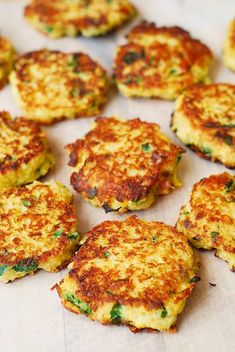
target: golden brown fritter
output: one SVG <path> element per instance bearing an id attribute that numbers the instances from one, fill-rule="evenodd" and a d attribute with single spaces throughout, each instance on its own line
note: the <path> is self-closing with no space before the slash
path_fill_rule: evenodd
<path id="1" fill-rule="evenodd" d="M 195 83 L 202 82 L 208 80 L 208 73 L 212 58 L 212 53 L 207 47 L 198 40 L 192 38 L 188 32 L 178 27 L 157 27 L 154 23 L 142 22 L 127 35 L 128 43 L 118 48 L 116 54 L 114 65 L 114 72 L 119 90 L 124 96 L 156 97 L 170 100 L 174 99 L 188 87 Z"/>
<path id="2" fill-rule="evenodd" d="M 209 250 L 212 249 L 216 249 L 216 255 L 228 262 L 230 269 L 234 271 L 235 269 L 235 176 L 227 173 L 221 173 L 223 174 L 213 175 L 207 178 L 204 178 L 193 186 L 189 203 L 181 208 L 180 216 L 176 226 L 177 230 L 182 231 L 188 238 L 195 247 Z"/>
<path id="3" fill-rule="evenodd" d="M 14 70 L 10 76 L 13 92 L 20 106 L 28 119 L 35 120 L 47 124 L 63 119 L 70 119 L 83 116 L 90 116 L 97 115 L 106 101 L 108 93 L 109 85 L 108 78 L 104 69 L 87 55 L 82 53 L 65 53 L 57 51 L 41 50 L 27 53 L 23 55 L 16 60 Z"/>
<path id="4" fill-rule="evenodd" d="M 75 255 L 73 262 L 69 265 L 70 271 L 56 288 L 65 307 L 76 314 L 86 314 L 90 319 L 99 321 L 104 324 L 124 324 L 136 329 L 168 330 L 173 329 L 178 315 L 183 309 L 187 298 L 200 278 L 196 275 L 198 264 L 184 234 L 178 232 L 172 227 L 159 222 L 148 222 L 133 216 L 123 221 L 105 221 L 88 232 L 86 241 Z"/>
<path id="5" fill-rule="evenodd" d="M 36 182 L 26 186 L 5 189 L 0 191 L 0 281 L 5 283 L 27 275 L 41 269 L 52 272 L 57 271 L 66 266 L 74 253 L 78 240 L 76 210 L 72 204 L 72 195 L 65 186 L 58 182 L 52 181 L 46 183 Z"/>
<path id="6" fill-rule="evenodd" d="M 10 41 L 7 39 L 0 36 L 0 89 L 3 88 L 8 81 L 8 77 L 13 67 L 13 63 L 16 57 L 16 54 L 14 49 Z"/>
<path id="7" fill-rule="evenodd" d="M 25 8 L 24 15 L 31 25 L 45 34 L 53 38 L 56 38 L 64 36 L 75 36 L 78 34 L 88 37 L 103 35 L 120 26 L 125 22 L 132 18 L 136 14 L 136 10 L 132 4 L 127 0 L 52 0 L 31 0 L 30 4 Z"/>
<path id="8" fill-rule="evenodd" d="M 184 150 L 171 142 L 165 135 L 161 133 L 158 125 L 154 123 L 145 122 L 138 119 L 128 120 L 121 120 L 114 117 L 108 118 L 97 118 L 92 130 L 86 135 L 84 139 L 78 140 L 67 147 L 70 157 L 69 165 L 72 166 L 74 171 L 71 176 L 71 183 L 76 191 L 87 201 L 96 206 L 103 207 L 106 212 L 113 211 L 117 211 L 120 213 L 130 210 L 146 209 L 154 202 L 158 195 L 167 194 L 173 189 L 181 184 L 177 177 L 176 172 L 178 163 Z"/>
<path id="9" fill-rule="evenodd" d="M 54 163 L 54 158 L 49 148 L 47 138 L 45 132 L 41 129 L 39 125 L 34 122 L 29 121 L 23 118 L 12 119 L 9 113 L 5 112 L 0 112 L 0 189 L 6 187 L 30 183 L 38 178 L 47 174 L 49 170 Z"/>
<path id="10" fill-rule="evenodd" d="M 177 99 L 175 109 L 172 120 L 171 127 L 181 141 L 195 151 L 199 156 L 213 161 L 217 161 L 222 163 L 229 168 L 235 168 L 235 86 L 230 84 L 221 84 L 217 84 L 193 86 L 190 88 Z"/>
<path id="11" fill-rule="evenodd" d="M 229 24 L 226 36 L 224 43 L 223 52 L 223 56 L 225 65 L 232 70 L 235 71 L 235 19 L 233 19 Z"/>

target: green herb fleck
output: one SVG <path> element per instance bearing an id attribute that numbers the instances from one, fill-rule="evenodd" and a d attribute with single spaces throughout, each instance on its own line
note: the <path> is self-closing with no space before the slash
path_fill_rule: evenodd
<path id="1" fill-rule="evenodd" d="M 157 236 L 153 236 L 152 239 L 153 243 L 157 243 Z"/>
<path id="2" fill-rule="evenodd" d="M 150 151 L 151 148 L 149 143 L 144 143 L 146 144 L 142 144 L 141 147 L 143 151 Z"/>
<path id="3" fill-rule="evenodd" d="M 110 312 L 111 320 L 112 323 L 115 324 L 120 324 L 121 320 L 121 312 L 122 308 L 121 304 L 117 302 L 118 303 L 115 303 Z"/>
<path id="4" fill-rule="evenodd" d="M 113 212 L 118 211 L 122 208 L 121 207 L 114 209 L 112 209 L 105 201 L 102 205 L 102 207 L 104 210 L 106 214 L 110 212 Z"/>
<path id="5" fill-rule="evenodd" d="M 202 152 L 204 153 L 202 154 L 208 155 L 206 156 L 211 157 L 212 152 L 210 148 L 206 147 L 204 148 L 203 148 Z"/>
<path id="6" fill-rule="evenodd" d="M 235 126 L 235 124 L 231 123 L 233 124 L 227 124 L 221 125 L 221 127 L 234 128 Z"/>
<path id="7" fill-rule="evenodd" d="M 0 276 L 2 276 L 7 268 L 7 265 L 1 265 L 0 268 Z"/>
<path id="8" fill-rule="evenodd" d="M 176 68 L 171 68 L 169 72 L 170 75 L 177 74 L 177 72 L 178 72 Z"/>
<path id="9" fill-rule="evenodd" d="M 95 187 L 91 188 L 89 191 L 88 189 L 87 195 L 88 193 L 88 198 L 91 199 L 92 199 L 97 195 L 98 191 L 97 187 Z"/>
<path id="10" fill-rule="evenodd" d="M 182 158 L 182 154 L 179 154 L 177 158 L 177 163 L 179 163 L 179 162 Z"/>
<path id="11" fill-rule="evenodd" d="M 226 192 L 229 192 L 235 190 L 235 181 L 234 183 L 233 179 L 231 179 L 226 183 L 224 189 L 225 187 Z"/>
<path id="12" fill-rule="evenodd" d="M 183 215 L 188 215 L 189 213 L 189 211 L 185 210 L 183 213 Z"/>
<path id="13" fill-rule="evenodd" d="M 61 236 L 63 234 L 64 230 L 63 229 L 59 229 L 55 231 L 53 235 L 54 235 L 55 238 L 57 238 Z"/>
<path id="14" fill-rule="evenodd" d="M 79 233 L 77 232 L 72 232 L 74 233 L 71 233 L 67 236 L 71 239 L 77 239 L 79 237 Z"/>
<path id="15" fill-rule="evenodd" d="M 232 136 L 226 135 L 224 138 L 225 145 L 226 143 L 228 146 L 232 146 L 233 144 L 233 140 Z"/>
<path id="16" fill-rule="evenodd" d="M 165 307 L 164 308 L 161 313 L 161 318 L 165 318 L 168 314 L 168 312 Z"/>
<path id="17" fill-rule="evenodd" d="M 13 267 L 14 270 L 18 272 L 29 272 L 37 269 L 38 265 L 36 260 L 33 258 L 27 258 L 22 260 L 15 265 Z"/>
<path id="18" fill-rule="evenodd" d="M 29 201 L 25 199 L 22 200 L 23 205 L 27 207 L 31 206 L 31 205 L 30 201 Z"/>
<path id="19" fill-rule="evenodd" d="M 45 31 L 49 33 L 51 33 L 53 31 L 53 27 L 48 25 L 46 26 L 45 27 Z"/>
<path id="20" fill-rule="evenodd" d="M 191 278 L 189 282 L 192 283 L 196 283 L 200 281 L 201 280 L 200 276 L 195 276 Z"/>
<path id="21" fill-rule="evenodd" d="M 75 98 L 78 97 L 79 97 L 80 91 L 78 87 L 74 87 L 71 92 L 71 96 Z"/>
<path id="22" fill-rule="evenodd" d="M 88 305 L 88 304 L 78 299 L 74 294 L 70 293 L 65 293 L 67 294 L 64 294 L 65 299 L 74 305 L 78 307 L 81 312 L 85 314 L 89 314 L 93 311 L 92 310 Z"/>
<path id="23" fill-rule="evenodd" d="M 124 55 L 123 60 L 127 65 L 128 63 L 128 65 L 141 58 L 144 58 L 145 55 L 144 52 L 135 52 L 131 51 Z"/>
<path id="24" fill-rule="evenodd" d="M 110 256 L 110 252 L 106 251 L 108 252 L 105 252 L 103 253 L 104 257 L 108 258 Z"/>
<path id="25" fill-rule="evenodd" d="M 70 66 L 74 68 L 75 66 L 76 68 L 77 62 L 76 58 L 72 55 L 73 56 L 69 57 L 68 64 L 68 66 Z"/>
<path id="26" fill-rule="evenodd" d="M 124 84 L 128 84 L 133 82 L 133 78 L 132 77 L 128 77 L 124 82 Z"/>
<path id="27" fill-rule="evenodd" d="M 140 83 L 142 81 L 142 77 L 141 76 L 137 76 L 136 81 L 136 83 Z"/>
<path id="28" fill-rule="evenodd" d="M 211 238 L 214 239 L 219 235 L 219 232 L 215 231 L 212 231 L 210 234 Z"/>

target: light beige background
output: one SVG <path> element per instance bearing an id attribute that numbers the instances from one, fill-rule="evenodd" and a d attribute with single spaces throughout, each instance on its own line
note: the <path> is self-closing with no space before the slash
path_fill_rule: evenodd
<path id="1" fill-rule="evenodd" d="M 160 333 L 145 333 L 133 334 L 125 327 L 106 327 L 90 321 L 85 317 L 75 315 L 63 309 L 55 292 L 49 290 L 67 272 L 53 274 L 39 271 L 35 276 L 23 278 L 11 284 L 0 285 L 0 352 L 124 352 L 136 352 L 140 351 L 155 352 L 228 352 L 235 350 L 234 328 L 235 304 L 235 294 L 234 273 L 230 272 L 226 263 L 214 257 L 213 253 L 199 252 L 202 265 L 201 274 L 202 280 L 198 285 L 178 320 L 178 330 L 176 334 Z M 235 83 L 235 74 L 224 67 L 221 58 L 221 47 L 227 23 L 235 13 L 235 0 L 133 0 L 141 13 L 141 17 L 156 22 L 160 25 L 178 25 L 190 31 L 192 35 L 200 39 L 210 46 L 215 56 L 212 72 L 212 80 Z M 102 64 L 110 71 L 116 45 L 124 41 L 124 35 L 133 23 L 116 33 L 103 38 L 91 39 L 82 38 L 51 40 L 38 33 L 25 22 L 22 15 L 23 8 L 27 1 L 19 0 L 0 0 L 0 32 L 12 40 L 19 53 L 23 53 L 44 47 L 69 51 L 85 51 Z M 162 198 L 148 210 L 137 213 L 141 217 L 151 220 L 159 220 L 174 225 L 181 205 L 187 200 L 192 185 L 202 177 L 227 170 L 222 166 L 200 159 L 188 150 L 181 163 L 180 172 L 185 186 Z M 111 100 L 104 111 L 105 115 L 117 114 L 123 117 L 129 118 L 138 116 L 145 120 L 159 123 L 166 134 L 176 141 L 175 137 L 169 127 L 170 115 L 174 107 L 174 103 L 155 100 L 130 100 L 122 97 L 117 93 Z M 64 145 L 82 137 L 89 129 L 93 119 L 86 118 L 78 120 L 61 122 L 47 129 L 57 161 L 56 167 L 49 176 L 60 180 L 68 186 L 70 171 L 67 165 L 68 159 L 64 150 Z M 79 230 L 83 233 L 103 220 L 122 217 L 112 214 L 106 216 L 102 210 L 91 207 L 75 195 L 80 223 Z M 0 110 L 7 110 L 17 116 L 21 113 L 17 107 L 11 94 L 10 88 L 6 87 L 0 94 Z M 216 287 L 210 287 L 209 282 L 216 283 Z"/>

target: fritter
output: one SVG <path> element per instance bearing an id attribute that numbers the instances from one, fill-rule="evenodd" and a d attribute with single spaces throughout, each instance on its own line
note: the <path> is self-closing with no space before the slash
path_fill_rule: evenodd
<path id="1" fill-rule="evenodd" d="M 0 188 L 25 184 L 32 182 L 38 178 L 47 174 L 49 170 L 54 163 L 54 158 L 49 148 L 47 138 L 45 133 L 37 123 L 21 118 L 12 119 L 9 113 L 5 112 L 0 112 Z"/>
<path id="2" fill-rule="evenodd" d="M 226 84 L 222 84 L 200 85 L 191 87 L 186 91 L 177 99 L 171 125 L 172 129 L 180 140 L 194 151 L 201 157 L 222 163 L 229 168 L 235 168 L 235 85 Z"/>
<path id="3" fill-rule="evenodd" d="M 196 273 L 198 269 L 198 263 L 184 235 L 178 232 L 172 227 L 159 222 L 148 222 L 133 216 L 123 221 L 105 221 L 88 232 L 88 238 L 77 253 L 69 266 L 70 272 L 56 287 L 64 307 L 75 313 L 87 315 L 90 319 L 99 321 L 104 324 L 125 324 L 135 331 L 140 329 L 167 330 L 174 330 L 177 316 L 183 309 L 187 298 L 200 278 Z"/>
<path id="4" fill-rule="evenodd" d="M 229 266 L 232 271 L 235 271 L 235 176 L 227 173 L 221 173 L 223 174 L 213 175 L 207 178 L 204 178 L 193 186 L 189 203 L 181 208 L 180 215 L 176 226 L 177 230 L 182 231 L 188 238 L 191 243 L 197 248 L 202 248 L 207 250 L 216 249 L 216 256 L 217 256 L 228 262 Z"/>
<path id="5" fill-rule="evenodd" d="M 235 19 L 233 19 L 229 24 L 226 36 L 224 43 L 223 52 L 223 56 L 225 65 L 232 70 L 235 71 Z"/>
<path id="6" fill-rule="evenodd" d="M 26 186 L 5 189 L 0 191 L 0 281 L 4 283 L 14 280 L 41 269 L 52 272 L 57 271 L 66 266 L 74 253 L 79 237 L 77 230 L 76 208 L 71 204 L 72 200 L 72 196 L 66 187 L 59 182 L 51 181 L 46 183 L 36 182 Z"/>
<path id="7" fill-rule="evenodd" d="M 185 89 L 195 83 L 208 81 L 208 73 L 212 58 L 212 54 L 209 48 L 203 44 L 198 40 L 192 38 L 188 32 L 178 27 L 157 27 L 154 23 L 142 22 L 128 33 L 128 43 L 118 48 L 116 54 L 114 65 L 114 73 L 117 85 L 122 94 L 129 97 L 134 96 L 149 98 L 154 97 L 170 100 L 176 99 Z"/>
<path id="8" fill-rule="evenodd" d="M 0 36 L 0 89 L 4 87 L 8 80 L 9 75 L 13 67 L 13 63 L 16 57 L 16 54 L 14 49 L 10 41 L 7 39 Z"/>
<path id="9" fill-rule="evenodd" d="M 30 4 L 25 8 L 24 15 L 31 25 L 43 33 L 53 38 L 56 38 L 64 36 L 75 36 L 79 34 L 88 37 L 98 36 L 103 35 L 121 25 L 135 16 L 136 10 L 132 4 L 127 0 L 52 0 L 31 0 Z"/>
<path id="10" fill-rule="evenodd" d="M 83 116 L 91 116 L 99 114 L 102 106 L 106 102 L 108 93 L 109 85 L 108 78 L 104 69 L 87 55 L 82 53 L 65 53 L 57 51 L 40 50 L 28 53 L 18 58 L 15 63 L 14 70 L 10 76 L 13 92 L 20 106 L 24 112 L 27 118 L 47 124 L 63 119 L 70 119 Z"/>
<path id="11" fill-rule="evenodd" d="M 148 208 L 155 200 L 159 195 L 167 194 L 173 189 L 181 185 L 176 173 L 178 164 L 184 150 L 171 142 L 164 134 L 160 132 L 160 128 L 157 124 L 142 121 L 138 118 L 131 120 L 121 120 L 114 117 L 108 118 L 101 117 L 96 119 L 92 130 L 84 138 L 66 146 L 70 156 L 69 165 L 74 169 L 71 178 L 71 183 L 74 188 L 83 198 L 94 206 L 103 207 L 105 212 L 116 211 L 122 213 L 128 210 L 138 210 Z"/>

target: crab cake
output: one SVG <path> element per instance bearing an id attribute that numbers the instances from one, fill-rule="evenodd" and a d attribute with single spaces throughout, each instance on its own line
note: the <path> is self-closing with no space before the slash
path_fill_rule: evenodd
<path id="1" fill-rule="evenodd" d="M 15 59 L 16 55 L 15 51 L 10 41 L 0 36 L 0 90 L 8 81 L 8 77 L 13 67 L 13 63 Z"/>
<path id="2" fill-rule="evenodd" d="M 134 6 L 127 0 L 55 0 L 51 1 L 47 0 L 31 0 L 31 3 L 25 8 L 24 15 L 31 25 L 45 34 L 51 37 L 56 38 L 64 36 L 75 36 L 78 34 L 88 37 L 103 35 L 117 27 L 121 26 L 125 22 L 132 18 L 136 13 Z"/>
<path id="3" fill-rule="evenodd" d="M 207 250 L 216 249 L 216 256 L 217 256 L 228 262 L 229 266 L 232 271 L 235 271 L 235 176 L 224 172 L 223 174 L 213 175 L 200 181 L 193 186 L 189 203 L 181 208 L 180 215 L 176 226 L 177 230 L 182 231 L 188 238 L 191 243 L 197 248 L 202 248 Z"/>
<path id="4" fill-rule="evenodd" d="M 71 204 L 72 200 L 72 196 L 66 187 L 59 182 L 51 181 L 46 183 L 36 182 L 26 186 L 5 189 L 0 191 L 0 280 L 4 283 L 22 277 L 39 269 L 43 269 L 47 271 L 53 272 L 57 271 L 66 266 L 74 253 L 78 240 L 76 213 L 75 207 Z"/>
<path id="5" fill-rule="evenodd" d="M 191 87 L 177 99 L 175 110 L 173 114 L 171 126 L 179 139 L 197 153 L 201 157 L 222 163 L 229 168 L 235 168 L 235 86 L 227 84 L 212 84 L 210 85 L 201 85 Z"/>
<path id="6" fill-rule="evenodd" d="M 26 184 L 32 182 L 36 179 L 47 174 L 49 170 L 54 163 L 54 158 L 49 148 L 47 138 L 44 131 L 42 131 L 39 125 L 34 122 L 22 118 L 12 119 L 10 115 L 6 112 L 0 112 L 0 189 L 11 186 Z"/>
<path id="7" fill-rule="evenodd" d="M 224 43 L 223 52 L 224 62 L 227 67 L 234 71 L 235 71 L 235 19 L 233 19 L 229 24 L 226 36 Z"/>
<path id="8" fill-rule="evenodd" d="M 195 83 L 208 81 L 208 73 L 212 58 L 212 53 L 207 47 L 198 40 L 192 38 L 188 32 L 178 27 L 157 27 L 154 23 L 142 22 L 129 33 L 128 37 L 128 43 L 118 48 L 116 54 L 114 65 L 114 73 L 119 90 L 124 95 L 129 97 L 133 96 L 149 98 L 154 97 L 170 100 L 176 99 L 187 87 Z"/>
<path id="9" fill-rule="evenodd" d="M 27 118 L 47 124 L 63 119 L 70 119 L 82 116 L 90 116 L 97 115 L 100 111 L 107 98 L 109 85 L 107 76 L 104 69 L 87 55 L 82 53 L 65 53 L 57 51 L 40 50 L 25 54 L 16 60 L 14 69 L 10 76 L 13 92 L 20 106 L 24 112 Z"/>
<path id="10" fill-rule="evenodd" d="M 174 329 L 177 316 L 183 309 L 187 299 L 200 277 L 196 275 L 198 268 L 198 263 L 184 235 L 168 225 L 158 222 L 148 222 L 133 216 L 123 221 L 105 221 L 88 232 L 86 241 L 75 255 L 73 262 L 69 265 L 70 271 L 56 288 L 66 309 L 78 314 L 86 314 L 90 319 L 99 321 L 104 324 L 125 324 L 135 331 L 140 329 L 167 330 Z"/>
<path id="11" fill-rule="evenodd" d="M 118 119 L 114 117 L 108 118 L 101 117 L 96 120 L 92 130 L 86 135 L 84 139 L 79 140 L 67 146 L 70 157 L 69 165 L 73 167 L 73 172 L 71 176 L 71 183 L 74 188 L 82 197 L 93 205 L 104 208 L 105 212 L 116 211 L 122 213 L 128 210 L 135 210 L 146 209 L 154 202 L 158 195 L 167 194 L 173 189 L 181 185 L 176 173 L 178 163 L 184 150 L 171 142 L 165 135 L 160 132 L 160 127 L 156 124 L 142 121 L 139 119 L 135 119 L 127 121 Z"/>

